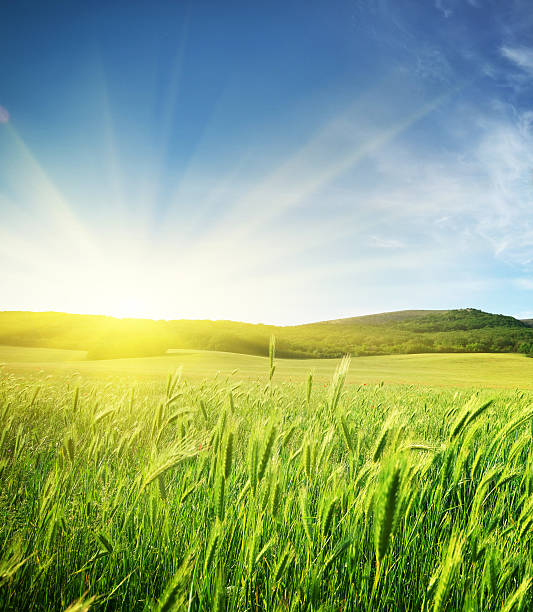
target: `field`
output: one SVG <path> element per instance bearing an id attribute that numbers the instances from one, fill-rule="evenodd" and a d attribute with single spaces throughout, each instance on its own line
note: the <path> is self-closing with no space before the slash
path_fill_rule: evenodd
<path id="1" fill-rule="evenodd" d="M 517 355 L 415 355 L 358 358 L 348 361 L 286 360 L 186 350 L 162 357 L 85 362 L 83 352 L 1 347 L 0 392 L 0 608 L 6 610 L 83 610 L 89 607 L 105 610 L 524 610 L 531 609 L 533 569 L 533 393 L 533 360 Z M 166 376 L 180 365 L 183 373 Z"/>
<path id="2" fill-rule="evenodd" d="M 269 369 L 268 358 L 250 355 L 212 351 L 172 350 L 166 356 L 104 360 L 85 360 L 86 351 L 0 346 L 0 363 L 10 372 L 34 376 L 49 374 L 70 376 L 75 375 L 96 379 L 128 378 L 132 381 L 141 380 L 164 380 L 168 374 L 182 367 L 184 377 L 191 380 L 200 380 L 218 375 L 231 376 L 237 380 L 257 381 L 264 378 Z M 533 360 L 520 354 L 474 353 L 425 354 L 360 357 L 352 359 L 346 382 L 350 384 L 379 383 L 423 385 L 427 386 L 473 388 L 481 387 L 533 389 Z M 327 383 L 340 363 L 340 359 L 276 359 L 276 380 L 288 382 L 305 381 L 310 371 L 316 380 Z"/>

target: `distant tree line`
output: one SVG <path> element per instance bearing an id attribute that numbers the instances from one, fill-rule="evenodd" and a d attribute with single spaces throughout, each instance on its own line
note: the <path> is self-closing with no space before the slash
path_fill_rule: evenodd
<path id="1" fill-rule="evenodd" d="M 266 356 L 268 352 L 269 338 L 275 334 L 278 357 L 299 358 L 330 358 L 350 354 L 355 356 L 441 352 L 520 352 L 533 355 L 533 328 L 512 317 L 487 313 L 475 309 L 449 310 L 426 314 L 422 311 L 411 311 L 403 318 L 397 313 L 337 321 L 282 327 L 226 321 L 214 321 L 118 319 L 112 317 L 58 313 L 0 312 L 0 344 L 86 350 L 88 359 L 105 359 L 161 355 L 172 348 L 215 350 Z"/>

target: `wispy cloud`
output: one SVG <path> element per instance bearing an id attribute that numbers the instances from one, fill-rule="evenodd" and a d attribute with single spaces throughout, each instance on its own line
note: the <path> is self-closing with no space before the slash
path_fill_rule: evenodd
<path id="1" fill-rule="evenodd" d="M 523 70 L 530 74 L 533 74 L 533 48 L 527 47 L 516 47 L 502 46 L 500 50 L 502 55 Z"/>
<path id="2" fill-rule="evenodd" d="M 446 19 L 452 16 L 453 14 L 453 10 L 448 6 L 446 1 L 444 0 L 435 0 L 435 8 L 443 14 L 443 15 Z"/>
<path id="3" fill-rule="evenodd" d="M 0 198 L 0 268 L 9 270 L 1 293 L 25 303 L 66 310 L 289 322 L 408 307 L 489 306 L 479 295 L 523 294 L 525 304 L 514 303 L 510 309 L 528 308 L 533 287 L 533 116 L 519 95 L 532 85 L 533 48 L 524 44 L 530 18 L 529 1 L 512 0 L 519 12 L 472 0 L 434 0 L 431 4 L 360 1 L 357 25 L 338 23 L 341 46 L 332 56 L 327 78 L 313 73 L 312 86 L 291 97 L 271 98 L 265 108 L 281 100 L 279 112 L 266 114 L 260 102 L 240 107 L 234 100 L 247 95 L 244 77 L 236 97 L 227 84 L 227 102 L 220 102 L 204 127 L 172 129 L 187 122 L 187 65 L 195 34 L 183 32 L 166 101 L 161 106 L 155 146 L 150 135 L 138 151 L 121 146 L 122 130 L 138 128 L 112 114 L 114 86 L 103 79 L 102 177 L 90 172 L 75 154 L 62 162 L 57 150 L 84 151 L 85 142 L 33 150 L 15 133 L 12 123 L 0 127 L 13 141 L 2 165 L 6 178 Z M 286 64 L 260 73 L 261 82 L 273 95 L 282 85 Z M 309 67 L 320 64 L 305 57 Z"/>

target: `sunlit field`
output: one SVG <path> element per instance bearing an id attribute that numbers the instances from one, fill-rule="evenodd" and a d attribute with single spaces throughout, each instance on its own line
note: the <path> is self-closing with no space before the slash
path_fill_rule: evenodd
<path id="1" fill-rule="evenodd" d="M 171 350 L 166 356 L 104 360 L 86 360 L 86 351 L 0 346 L 0 362 L 8 372 L 40 378 L 50 374 L 61 376 L 79 376 L 93 380 L 129 380 L 132 384 L 139 380 L 163 381 L 169 373 L 181 368 L 185 378 L 196 381 L 217 376 L 231 376 L 234 381 L 262 381 L 269 368 L 268 358 L 217 351 Z M 533 389 L 533 360 L 519 354 L 470 353 L 428 354 L 398 355 L 353 358 L 345 381 L 351 385 L 378 383 L 423 385 L 439 387 Z M 317 381 L 327 383 L 330 379 L 341 360 L 335 359 L 276 359 L 276 380 L 295 383 L 305 381 L 310 372 Z"/>
<path id="2" fill-rule="evenodd" d="M 7 610 L 117 609 L 132 610 L 523 610 L 530 609 L 533 561 L 533 395 L 521 382 L 531 381 L 531 359 L 510 355 L 414 356 L 352 359 L 351 366 L 345 361 L 283 361 L 220 353 L 178 352 L 167 357 L 93 362 L 83 361 L 84 353 L 3 347 L 0 392 L 0 550 L 0 608 Z M 508 389 L 460 388 L 476 376 Z M 179 363 L 183 371 L 166 376 Z"/>
<path id="3" fill-rule="evenodd" d="M 0 5 L 0 612 L 533 612 L 533 13 L 531 0 L 358 0 L 267 2 L 23 0 Z"/>

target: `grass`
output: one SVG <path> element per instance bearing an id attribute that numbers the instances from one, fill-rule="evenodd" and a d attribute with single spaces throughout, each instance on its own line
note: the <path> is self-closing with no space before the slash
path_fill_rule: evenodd
<path id="1" fill-rule="evenodd" d="M 133 381 L 139 379 L 161 379 L 181 367 L 185 376 L 190 379 L 198 380 L 218 375 L 232 375 L 235 380 L 261 380 L 270 367 L 268 357 L 209 351 L 175 350 L 164 356 L 156 357 L 85 361 L 86 352 L 51 349 L 0 346 L 0 363 L 4 363 L 7 371 L 28 374 L 38 374 L 41 370 L 46 373 L 71 375 L 75 373 L 93 378 L 110 377 L 128 377 Z M 519 354 L 475 353 L 453 354 L 429 354 L 399 355 L 353 358 L 347 377 L 348 384 L 358 384 L 384 382 L 388 384 L 411 384 L 428 386 L 514 388 L 533 389 L 533 360 Z M 323 382 L 329 381 L 340 361 L 336 359 L 276 359 L 275 378 L 279 380 L 296 382 L 305 380 L 309 372 L 313 373 L 314 379 Z"/>
<path id="2" fill-rule="evenodd" d="M 86 356 L 86 351 L 67 350 L 48 348 L 42 348 L 7 346 L 0 345 L 0 363 L 32 363 L 36 364 L 43 363 L 56 363 L 69 362 L 84 360 Z"/>
<path id="3" fill-rule="evenodd" d="M 366 358 L 362 367 L 359 360 L 310 364 L 316 374 L 308 377 L 309 363 L 193 352 L 159 358 L 112 361 L 107 363 L 52 361 L 12 361 L 1 370 L 0 391 L 0 610 L 124 609 L 129 610 L 528 610 L 532 606 L 533 552 L 533 394 L 525 389 L 469 389 L 372 383 L 370 373 L 394 372 L 405 377 L 413 363 L 420 367 L 410 375 L 419 382 L 421 363 L 429 364 L 424 375 L 437 381 L 438 363 L 425 355 L 408 358 Z M 523 364 L 525 381 L 530 361 L 512 356 L 466 356 L 491 362 L 497 372 Z M 240 372 L 200 378 L 221 364 L 239 364 Z M 162 376 L 163 370 L 180 363 L 196 376 Z M 466 381 L 458 361 L 449 373 Z M 368 384 L 351 385 L 364 369 Z"/>

